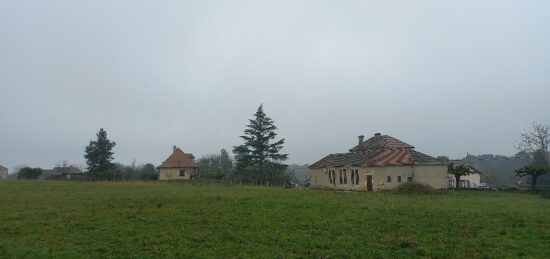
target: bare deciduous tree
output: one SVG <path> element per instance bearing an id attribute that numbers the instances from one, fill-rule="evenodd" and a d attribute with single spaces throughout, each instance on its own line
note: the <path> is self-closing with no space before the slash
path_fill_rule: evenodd
<path id="1" fill-rule="evenodd" d="M 550 173 L 550 165 L 548 159 L 548 147 L 550 143 L 550 126 L 543 124 L 534 122 L 531 128 L 521 134 L 521 139 L 517 147 L 520 150 L 527 153 L 531 156 L 532 160 L 530 164 L 515 171 L 517 177 L 531 176 L 531 187 L 533 192 L 536 192 L 537 179 L 541 176 Z"/>
<path id="2" fill-rule="evenodd" d="M 534 122 L 531 128 L 521 133 L 521 139 L 517 146 L 518 149 L 529 153 L 534 153 L 535 151 L 542 150 L 548 152 L 548 148 L 550 143 L 550 126 L 540 123 Z"/>

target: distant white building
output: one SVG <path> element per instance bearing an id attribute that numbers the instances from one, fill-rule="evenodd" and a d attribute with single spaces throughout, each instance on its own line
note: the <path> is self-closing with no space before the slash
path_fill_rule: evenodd
<path id="1" fill-rule="evenodd" d="M 468 175 L 462 176 L 460 178 L 459 184 L 459 188 L 464 188 L 468 189 L 469 188 L 479 188 L 481 184 L 480 179 L 480 173 L 476 173 Z M 451 188 L 455 188 L 456 184 L 455 176 L 451 174 L 449 174 L 449 187 Z"/>
<path id="2" fill-rule="evenodd" d="M 5 166 L 0 165 L 0 179 L 7 179 L 8 177 L 8 168 L 4 167 Z"/>

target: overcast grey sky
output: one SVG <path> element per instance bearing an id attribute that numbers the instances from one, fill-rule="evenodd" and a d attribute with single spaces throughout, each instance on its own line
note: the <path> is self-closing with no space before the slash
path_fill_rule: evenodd
<path id="1" fill-rule="evenodd" d="M 241 144 L 239 136 L 260 103 L 279 128 L 279 136 L 286 138 L 285 152 L 290 154 L 289 163 L 312 163 L 330 153 L 344 152 L 357 143 L 357 135 L 388 134 L 415 146 L 417 150 L 435 156 L 463 157 L 467 151 L 474 154 L 493 153 L 513 155 L 520 131 L 535 121 L 550 123 L 550 1 L 506 0 L 444 1 L 174 1 L 86 1 L 0 0 L 0 164 L 10 168 L 22 164 L 48 168 L 63 160 L 83 165 L 83 149 L 102 126 L 116 143 L 115 160 L 122 163 L 160 163 L 169 155 L 174 144 L 198 156 Z"/>

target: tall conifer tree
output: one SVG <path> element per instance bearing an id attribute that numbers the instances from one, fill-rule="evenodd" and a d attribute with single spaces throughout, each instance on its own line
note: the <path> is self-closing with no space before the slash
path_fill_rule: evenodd
<path id="1" fill-rule="evenodd" d="M 249 120 L 249 123 L 244 131 L 244 135 L 240 137 L 244 140 L 244 144 L 239 146 L 234 147 L 233 151 L 235 155 L 236 166 L 235 167 L 235 173 L 240 175 L 246 180 L 252 180 L 258 182 L 276 182 L 282 178 L 286 166 L 281 163 L 288 158 L 288 155 L 280 153 L 284 143 L 285 139 L 275 140 L 277 135 L 274 131 L 278 129 L 274 124 L 273 120 L 266 115 L 263 110 L 263 105 L 260 105 L 254 115 L 254 118 Z"/>
<path id="2" fill-rule="evenodd" d="M 90 141 L 89 145 L 85 148 L 85 157 L 88 168 L 88 172 L 97 173 L 103 173 L 113 168 L 113 164 L 111 162 L 113 159 L 113 154 L 112 150 L 116 144 L 115 142 L 111 141 L 107 138 L 107 133 L 102 127 L 97 134 L 97 140 L 93 141 Z"/>

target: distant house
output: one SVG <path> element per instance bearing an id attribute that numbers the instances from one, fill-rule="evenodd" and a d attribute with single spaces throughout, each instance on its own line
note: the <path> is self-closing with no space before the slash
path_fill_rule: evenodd
<path id="1" fill-rule="evenodd" d="M 309 179 L 311 187 L 351 190 L 372 191 L 392 189 L 405 182 L 417 182 L 427 184 L 436 189 L 448 189 L 447 163 L 435 158 L 417 151 L 410 145 L 390 136 L 378 133 L 364 142 L 364 136 L 359 136 L 359 141 L 357 145 L 350 149 L 348 153 L 331 154 L 310 166 Z"/>
<path id="2" fill-rule="evenodd" d="M 0 165 L 0 179 L 8 179 L 8 168 L 4 167 L 5 166 Z"/>
<path id="3" fill-rule="evenodd" d="M 159 180 L 190 180 L 196 175 L 197 171 L 197 166 L 194 160 L 194 155 L 185 153 L 179 148 L 174 145 L 172 154 L 158 167 L 159 173 Z"/>
<path id="4" fill-rule="evenodd" d="M 73 178 L 77 177 L 78 178 L 82 178 L 83 175 L 85 175 L 80 169 L 80 168 L 73 166 L 57 166 L 59 167 L 55 167 L 52 169 L 42 169 L 42 174 L 40 175 L 38 179 L 47 180 L 75 180 L 71 178 Z"/>
<path id="5" fill-rule="evenodd" d="M 472 174 L 460 177 L 459 186 L 459 188 L 467 188 L 465 189 L 472 188 L 479 188 L 481 184 L 480 178 L 480 174 L 476 173 L 477 174 Z M 456 184 L 455 185 L 456 180 L 454 176 L 455 175 L 449 175 L 449 187 L 454 188 L 455 188 Z"/>
<path id="6" fill-rule="evenodd" d="M 475 171 L 475 173 L 463 176 L 460 177 L 459 184 L 459 188 L 463 188 L 467 189 L 472 188 L 479 188 L 481 185 L 481 172 L 478 170 L 470 166 L 467 166 L 471 168 Z M 449 187 L 451 188 L 455 188 L 456 186 L 456 179 L 454 175 L 450 174 L 448 175 L 448 179 Z"/>

